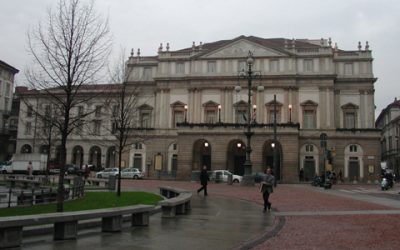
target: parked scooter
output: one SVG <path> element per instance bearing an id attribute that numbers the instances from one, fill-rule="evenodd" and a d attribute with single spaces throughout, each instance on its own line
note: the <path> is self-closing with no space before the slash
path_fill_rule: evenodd
<path id="1" fill-rule="evenodd" d="M 330 189 L 332 187 L 332 183 L 331 178 L 329 174 L 327 174 L 327 175 L 324 179 L 324 176 L 320 176 L 316 175 L 311 183 L 312 186 L 323 187 L 326 189 Z"/>
<path id="2" fill-rule="evenodd" d="M 387 190 L 390 188 L 393 188 L 394 183 L 394 179 L 395 177 L 393 172 L 389 170 L 385 170 L 382 175 L 381 185 L 381 189 L 382 191 Z"/>
<path id="3" fill-rule="evenodd" d="M 323 181 L 321 177 L 322 176 L 315 175 L 315 176 L 312 181 L 311 184 L 312 186 L 321 187 L 323 186 Z"/>

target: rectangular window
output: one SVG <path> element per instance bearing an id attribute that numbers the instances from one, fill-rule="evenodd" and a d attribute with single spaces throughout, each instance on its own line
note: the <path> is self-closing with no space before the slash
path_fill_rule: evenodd
<path id="1" fill-rule="evenodd" d="M 96 106 L 95 109 L 95 117 L 101 117 L 101 112 L 102 106 Z"/>
<path id="2" fill-rule="evenodd" d="M 9 109 L 10 98 L 6 97 L 5 96 L 4 109 L 4 110 L 8 111 Z"/>
<path id="3" fill-rule="evenodd" d="M 11 95 L 11 84 L 10 83 L 6 83 L 6 85 L 5 96 L 6 96 L 10 97 Z"/>
<path id="4" fill-rule="evenodd" d="M 344 123 L 345 121 L 344 127 L 347 128 L 352 129 L 350 128 L 355 128 L 356 126 L 356 116 L 355 112 L 346 112 L 345 115 Z"/>
<path id="5" fill-rule="evenodd" d="M 270 109 L 269 111 L 268 122 L 270 123 L 274 123 L 274 113 L 275 113 L 274 109 Z M 280 123 L 281 119 L 280 112 L 277 108 L 276 113 L 276 123 Z"/>
<path id="6" fill-rule="evenodd" d="M 353 63 L 345 63 L 344 68 L 344 75 L 348 76 L 353 75 Z"/>
<path id="7" fill-rule="evenodd" d="M 143 71 L 143 80 L 146 80 L 147 81 L 152 79 L 152 72 L 150 67 L 145 67 Z"/>
<path id="8" fill-rule="evenodd" d="M 147 128 L 151 127 L 150 120 L 150 114 L 147 110 L 146 112 L 142 111 L 140 115 L 141 115 L 140 118 L 140 126 L 143 128 Z"/>
<path id="9" fill-rule="evenodd" d="M 0 96 L 2 96 L 2 82 L 0 79 Z M 0 75 L 1 77 L 1 73 Z M 0 72 L 1 72 L 1 71 L 0 70 Z"/>
<path id="10" fill-rule="evenodd" d="M 84 111 L 84 107 L 82 106 L 78 106 L 78 116 L 81 117 L 83 116 Z"/>
<path id="11" fill-rule="evenodd" d="M 77 125 L 75 129 L 75 134 L 80 135 L 82 134 L 83 128 L 83 120 L 79 120 L 77 123 Z"/>
<path id="12" fill-rule="evenodd" d="M 304 121 L 303 126 L 304 124 L 304 129 L 315 129 L 316 127 L 315 111 L 313 110 L 305 110 L 304 113 Z"/>
<path id="13" fill-rule="evenodd" d="M 113 105 L 112 110 L 112 116 L 114 117 L 118 117 L 119 113 L 119 105 Z"/>
<path id="14" fill-rule="evenodd" d="M 279 64 L 278 60 L 270 60 L 269 67 L 270 65 L 270 72 L 279 72 Z"/>
<path id="15" fill-rule="evenodd" d="M 238 71 L 246 71 L 246 65 L 247 65 L 245 60 L 239 60 L 238 63 Z"/>
<path id="16" fill-rule="evenodd" d="M 179 110 L 175 110 L 174 112 L 174 116 L 173 127 L 176 127 L 176 124 L 179 123 L 183 122 L 184 120 L 184 112 Z"/>
<path id="17" fill-rule="evenodd" d="M 305 59 L 304 62 L 304 72 L 313 72 L 314 70 L 313 64 L 313 60 L 311 59 Z"/>
<path id="18" fill-rule="evenodd" d="M 117 132 L 117 123 L 116 122 L 112 122 L 111 125 L 111 133 L 114 134 Z"/>
<path id="19" fill-rule="evenodd" d="M 96 135 L 100 135 L 101 125 L 101 120 L 96 120 L 94 121 L 93 134 Z"/>
<path id="20" fill-rule="evenodd" d="M 25 131 L 25 135 L 30 135 L 32 130 L 32 126 L 31 122 L 27 122 L 26 125 Z"/>
<path id="21" fill-rule="evenodd" d="M 389 136 L 389 151 L 391 151 L 393 147 L 392 142 L 392 136 Z"/>
<path id="22" fill-rule="evenodd" d="M 236 112 L 236 123 L 242 124 L 246 123 L 247 119 L 247 117 L 246 110 L 244 109 L 237 109 Z"/>
<path id="23" fill-rule="evenodd" d="M 217 119 L 216 114 L 216 110 L 206 110 L 205 113 L 205 122 L 208 123 L 214 123 L 217 121 L 216 117 Z"/>
<path id="24" fill-rule="evenodd" d="M 51 106 L 50 105 L 46 105 L 45 108 L 45 115 L 46 117 L 50 117 L 51 115 Z"/>
<path id="25" fill-rule="evenodd" d="M 216 62 L 214 61 L 208 61 L 207 66 L 207 72 L 210 73 L 216 73 Z"/>
<path id="26" fill-rule="evenodd" d="M 27 108 L 27 117 L 32 117 L 33 113 L 33 108 L 30 104 Z"/>
<path id="27" fill-rule="evenodd" d="M 176 73 L 179 74 L 184 74 L 185 72 L 184 63 L 176 63 Z"/>

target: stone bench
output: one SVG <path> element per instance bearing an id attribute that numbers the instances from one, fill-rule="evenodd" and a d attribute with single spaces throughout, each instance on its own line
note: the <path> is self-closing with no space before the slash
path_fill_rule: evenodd
<path id="1" fill-rule="evenodd" d="M 39 187 L 41 185 L 41 181 L 32 179 L 33 180 L 27 179 L 19 179 L 9 178 L 6 180 L 10 183 L 11 187 L 15 187 L 17 184 L 23 188 L 24 189 L 26 189 L 30 187 Z"/>
<path id="2" fill-rule="evenodd" d="M 168 198 L 159 202 L 159 204 L 161 207 L 162 213 L 162 217 L 168 218 L 175 217 L 177 213 L 178 214 L 184 214 L 189 210 L 191 209 L 190 203 L 191 201 L 192 193 L 184 190 L 170 187 L 160 187 L 160 194 Z"/>
<path id="3" fill-rule="evenodd" d="M 53 213 L 33 215 L 6 217 L 0 217 L 0 248 L 20 247 L 22 240 L 23 227 L 40 225 L 53 224 L 54 227 L 53 240 L 77 239 L 77 229 L 78 221 L 102 218 L 102 232 L 112 232 L 121 231 L 122 225 L 122 215 L 131 214 L 131 226 L 148 226 L 149 222 L 149 215 L 152 210 L 154 210 L 154 206 L 148 205 L 135 205 L 132 206 L 113 208 L 91 210 L 72 212 Z"/>

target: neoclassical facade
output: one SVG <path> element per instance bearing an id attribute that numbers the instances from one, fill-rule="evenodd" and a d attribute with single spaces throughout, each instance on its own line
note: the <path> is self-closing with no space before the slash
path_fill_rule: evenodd
<path id="1" fill-rule="evenodd" d="M 357 50 L 340 50 L 328 40 L 284 39 L 267 39 L 250 36 L 241 36 L 234 39 L 194 45 L 184 49 L 171 51 L 168 43 L 164 48 L 161 43 L 156 56 L 142 56 L 139 49 L 127 59 L 128 85 L 140 88 L 137 127 L 142 128 L 140 141 L 131 137 L 132 146 L 123 156 L 124 166 L 140 167 L 149 178 L 173 177 L 179 179 L 190 179 L 192 170 L 199 170 L 204 164 L 210 169 L 227 169 L 237 174 L 243 174 L 246 147 L 245 126 L 247 119 L 252 119 L 251 163 L 253 172 L 261 172 L 268 166 L 273 166 L 273 155 L 272 142 L 275 146 L 276 176 L 280 181 L 288 183 L 298 181 L 300 169 L 304 169 L 305 176 L 309 179 L 325 170 L 341 171 L 346 181 L 369 181 L 374 179 L 379 172 L 380 152 L 380 134 L 374 123 L 374 77 L 372 69 L 372 55 L 367 42 L 363 49 L 360 43 Z M 67 161 L 80 164 L 91 163 L 96 159 L 96 164 L 106 167 L 113 165 L 112 150 L 104 144 L 107 140 L 88 137 L 70 137 Z M 251 118 L 247 115 L 248 99 L 247 80 L 239 77 L 239 73 L 247 68 L 246 61 L 249 51 L 253 53 L 254 61 L 253 69 L 262 76 L 253 80 L 251 90 Z M 19 147 L 30 146 L 33 151 L 39 150 L 39 145 L 32 146 L 29 136 L 20 133 Z M 328 137 L 326 150 L 321 148 L 320 136 L 323 132 Z M 107 124 L 107 114 L 100 119 Z M 276 132 L 274 132 L 274 117 L 276 117 Z M 78 154 L 81 160 L 75 160 Z"/>

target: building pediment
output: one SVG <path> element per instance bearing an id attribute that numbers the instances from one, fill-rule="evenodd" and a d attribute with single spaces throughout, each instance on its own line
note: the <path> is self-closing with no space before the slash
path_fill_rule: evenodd
<path id="1" fill-rule="evenodd" d="M 318 106 L 318 103 L 315 102 L 311 100 L 308 100 L 303 102 L 299 105 L 304 106 Z"/>
<path id="2" fill-rule="evenodd" d="M 276 102 L 273 100 L 265 104 L 265 106 L 272 106 L 273 107 L 276 103 L 276 106 L 280 107 L 281 105 L 282 107 L 282 103 L 281 103 L 277 101 Z"/>
<path id="3" fill-rule="evenodd" d="M 244 38 L 234 41 L 224 46 L 211 51 L 201 57 L 206 59 L 219 58 L 247 58 L 249 50 L 251 51 L 254 57 L 280 57 L 288 55 L 280 51 L 255 43 Z"/>
<path id="4" fill-rule="evenodd" d="M 204 105 L 202 106 L 207 107 L 214 107 L 219 105 L 219 104 L 213 101 L 208 101 L 202 104 Z"/>
<path id="5" fill-rule="evenodd" d="M 343 109 L 356 109 L 360 108 L 356 105 L 352 103 L 348 103 L 343 105 L 340 107 Z"/>
<path id="6" fill-rule="evenodd" d="M 247 102 L 246 102 L 242 100 L 239 101 L 233 104 L 235 105 L 232 106 L 236 107 L 241 106 L 247 106 Z"/>
<path id="7" fill-rule="evenodd" d="M 138 107 L 140 108 L 138 109 L 143 110 L 151 110 L 154 108 L 152 107 L 151 106 L 147 104 L 144 104 Z"/>
<path id="8" fill-rule="evenodd" d="M 169 106 L 174 107 L 184 107 L 186 104 L 180 101 L 177 101 L 173 103 Z"/>

